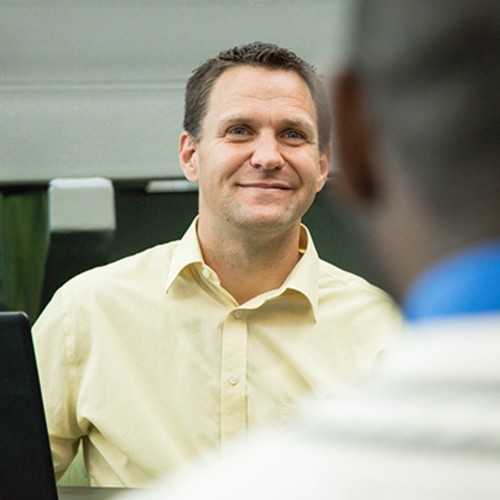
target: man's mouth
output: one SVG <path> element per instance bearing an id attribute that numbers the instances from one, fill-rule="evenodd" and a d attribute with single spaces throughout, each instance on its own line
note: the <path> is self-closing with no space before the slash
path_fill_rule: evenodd
<path id="1" fill-rule="evenodd" d="M 257 183 L 244 183 L 238 184 L 241 186 L 239 187 L 248 188 L 268 190 L 289 190 L 293 189 L 288 185 L 283 183 L 265 183 L 259 182 Z"/>

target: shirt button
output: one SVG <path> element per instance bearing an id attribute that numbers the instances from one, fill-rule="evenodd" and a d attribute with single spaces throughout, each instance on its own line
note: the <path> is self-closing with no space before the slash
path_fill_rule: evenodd
<path id="1" fill-rule="evenodd" d="M 210 272 L 207 268 L 203 268 L 202 273 L 204 277 L 209 278 L 210 274 Z"/>
<path id="2" fill-rule="evenodd" d="M 242 312 L 239 310 L 238 310 L 234 312 L 234 316 L 236 319 L 240 319 L 242 316 Z"/>
<path id="3" fill-rule="evenodd" d="M 228 380 L 231 385 L 235 385 L 238 384 L 239 380 L 240 380 L 238 376 L 239 375 L 231 375 L 228 379 Z"/>

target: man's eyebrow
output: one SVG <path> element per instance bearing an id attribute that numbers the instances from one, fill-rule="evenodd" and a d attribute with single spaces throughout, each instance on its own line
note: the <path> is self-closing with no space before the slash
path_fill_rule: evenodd
<path id="1" fill-rule="evenodd" d="M 256 122 L 257 120 L 248 115 L 242 114 L 228 114 L 230 115 L 223 116 L 220 121 L 220 124 L 224 126 L 235 124 L 251 124 Z"/>
<path id="2" fill-rule="evenodd" d="M 291 116 L 280 121 L 282 128 L 295 128 L 309 130 L 315 132 L 317 128 L 314 121 L 301 116 Z M 230 114 L 224 117 L 220 121 L 220 126 L 225 126 L 237 124 L 246 124 L 251 126 L 259 121 L 258 119 L 254 118 L 250 115 L 240 113 L 232 115 Z"/>
<path id="3" fill-rule="evenodd" d="M 283 120 L 283 125 L 288 128 L 294 128 L 305 129 L 309 130 L 316 131 L 316 124 L 312 120 L 299 116 L 287 118 Z"/>

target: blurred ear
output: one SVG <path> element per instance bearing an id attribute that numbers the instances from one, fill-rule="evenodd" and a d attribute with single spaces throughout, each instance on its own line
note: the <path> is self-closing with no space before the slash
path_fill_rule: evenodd
<path id="1" fill-rule="evenodd" d="M 374 174 L 372 167 L 372 129 L 368 117 L 360 87 L 355 76 L 349 73 L 343 73 L 333 81 L 332 95 L 333 109 L 333 116 L 335 124 L 338 168 L 342 193 L 354 203 L 365 205 L 371 203 L 376 196 L 376 186 Z"/>
<path id="2" fill-rule="evenodd" d="M 198 169 L 197 146 L 196 142 L 192 135 L 185 131 L 183 131 L 180 137 L 179 144 L 179 156 L 180 164 L 185 176 L 190 182 L 198 182 Z"/>

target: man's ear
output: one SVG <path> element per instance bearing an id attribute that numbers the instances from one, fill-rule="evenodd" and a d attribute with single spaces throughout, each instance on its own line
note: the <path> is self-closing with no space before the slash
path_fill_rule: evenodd
<path id="1" fill-rule="evenodd" d="M 197 144 L 192 135 L 185 131 L 183 131 L 180 137 L 179 144 L 179 155 L 180 165 L 186 178 L 192 182 L 198 182 L 198 167 Z"/>
<path id="2" fill-rule="evenodd" d="M 319 165 L 319 171 L 317 181 L 317 187 L 316 192 L 319 192 L 324 186 L 330 172 L 332 156 L 332 149 L 330 145 L 327 145 L 324 150 L 320 152 Z"/>
<path id="3" fill-rule="evenodd" d="M 355 203 L 364 205 L 372 203 L 377 194 L 375 176 L 372 168 L 373 162 L 373 154 L 372 147 L 373 141 L 372 130 L 360 87 L 355 76 L 350 73 L 344 73 L 334 79 L 332 90 L 333 116 L 337 150 L 336 154 L 338 163 L 340 188 L 343 194 Z"/>

